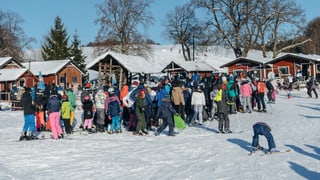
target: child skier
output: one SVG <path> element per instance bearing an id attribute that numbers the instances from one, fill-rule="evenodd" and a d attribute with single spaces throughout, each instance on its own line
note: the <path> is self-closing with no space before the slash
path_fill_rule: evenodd
<path id="1" fill-rule="evenodd" d="M 24 122 L 23 131 L 21 135 L 20 140 L 29 140 L 36 139 L 36 136 L 34 136 L 35 126 L 35 117 L 34 115 L 35 111 L 32 98 L 31 95 L 31 89 L 26 87 L 22 95 L 21 101 L 23 109 L 24 117 Z"/>
<path id="2" fill-rule="evenodd" d="M 214 100 L 215 101 L 217 102 L 218 112 L 219 123 L 218 124 L 218 129 L 220 133 L 231 133 L 233 132 L 229 129 L 230 127 L 229 112 L 230 114 L 230 105 L 227 103 L 229 99 L 228 96 L 226 89 L 226 84 L 222 84 L 220 89 L 217 94 Z"/>
<path id="3" fill-rule="evenodd" d="M 44 108 L 45 110 L 44 106 L 46 102 L 46 98 L 42 92 L 38 92 L 36 95 L 35 102 L 35 109 L 36 125 L 37 131 L 44 131 L 46 126 L 45 121 Z"/>
<path id="4" fill-rule="evenodd" d="M 52 134 L 53 139 L 63 138 L 63 135 L 62 130 L 59 124 L 60 119 L 60 115 L 61 103 L 58 97 L 57 92 L 53 92 L 49 99 L 48 98 L 47 107 L 47 111 L 49 118 Z"/>
<path id="5" fill-rule="evenodd" d="M 212 102 L 211 107 L 210 119 L 211 121 L 215 119 L 216 117 L 217 119 L 217 104 L 215 100 L 214 100 L 219 90 L 218 90 L 217 86 L 213 86 L 213 90 L 210 93 L 210 98 Z"/>
<path id="6" fill-rule="evenodd" d="M 136 116 L 138 120 L 138 122 L 136 128 L 135 134 L 139 135 L 143 135 L 148 134 L 147 130 L 146 129 L 146 124 L 145 115 L 144 110 L 145 112 L 144 105 L 144 100 L 146 93 L 143 89 L 141 89 L 138 94 L 138 96 L 136 100 L 135 111 Z"/>
<path id="7" fill-rule="evenodd" d="M 61 114 L 61 118 L 64 124 L 66 134 L 69 135 L 72 133 L 72 127 L 70 123 L 71 111 L 71 105 L 69 101 L 68 102 L 68 97 L 67 95 L 63 95 L 62 97 Z"/>
<path id="8" fill-rule="evenodd" d="M 90 99 L 90 96 L 89 95 L 85 95 L 84 97 L 83 106 L 84 118 L 84 122 L 83 129 L 88 131 L 91 132 L 92 132 L 92 128 L 93 114 L 93 110 L 94 108 L 93 103 Z"/>
<path id="9" fill-rule="evenodd" d="M 104 132 L 105 118 L 105 108 L 106 98 L 107 98 L 105 94 L 103 89 L 101 87 L 96 94 L 95 97 L 96 116 L 96 127 L 97 131 L 102 132 Z"/>
<path id="10" fill-rule="evenodd" d="M 158 113 L 157 117 L 161 117 L 163 120 L 163 122 L 161 126 L 156 130 L 155 135 L 156 136 L 158 136 L 168 125 L 169 127 L 169 132 L 168 136 L 175 136 L 174 131 L 174 125 L 173 114 L 176 114 L 176 112 L 174 108 L 172 106 L 171 101 L 169 96 L 165 96 L 162 100 L 162 105 L 161 103 L 160 111 L 158 111 L 159 115 Z"/>
<path id="11" fill-rule="evenodd" d="M 111 124 L 110 132 L 108 132 L 112 134 L 113 132 L 120 133 L 122 132 L 121 127 L 120 118 L 120 114 L 121 114 L 119 101 L 118 96 L 114 93 L 111 92 L 110 95 L 108 106 L 108 110 L 107 114 L 111 117 L 108 118 L 111 119 L 112 123 Z"/>
<path id="12" fill-rule="evenodd" d="M 204 92 L 201 89 L 200 85 L 198 85 L 198 86 L 194 92 L 192 93 L 191 100 L 191 104 L 193 107 L 194 112 L 193 117 L 190 124 L 192 126 L 194 124 L 194 120 L 198 125 L 202 125 L 203 121 L 203 108 L 206 104 Z"/>

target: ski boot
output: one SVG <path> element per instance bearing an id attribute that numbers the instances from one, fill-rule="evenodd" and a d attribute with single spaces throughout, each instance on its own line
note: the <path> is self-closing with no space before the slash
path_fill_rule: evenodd
<path id="1" fill-rule="evenodd" d="M 21 137 L 20 135 L 19 141 L 26 140 L 27 140 L 27 132 L 21 132 Z"/>

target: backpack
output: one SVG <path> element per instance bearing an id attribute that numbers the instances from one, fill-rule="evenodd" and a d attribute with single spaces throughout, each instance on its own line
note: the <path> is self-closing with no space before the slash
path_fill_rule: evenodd
<path id="1" fill-rule="evenodd" d="M 259 87 L 257 87 L 258 89 L 258 93 L 264 93 L 265 91 L 265 83 L 261 82 L 259 82 L 257 86 Z"/>
<path id="2" fill-rule="evenodd" d="M 111 116 L 118 116 L 120 112 L 120 105 L 118 101 L 116 100 L 109 102 L 108 109 L 108 114 Z"/>
<path id="3" fill-rule="evenodd" d="M 135 90 L 134 89 L 130 91 L 129 91 L 127 95 L 123 97 L 122 101 L 125 106 L 129 108 L 133 107 L 133 106 L 135 102 L 136 101 L 131 98 L 130 97 L 131 93 Z"/>
<path id="4" fill-rule="evenodd" d="M 252 83 L 250 83 L 251 87 L 253 92 L 257 91 L 257 87 Z"/>
<path id="5" fill-rule="evenodd" d="M 267 82 L 266 80 L 266 86 L 269 91 L 273 91 L 274 90 L 273 86 L 270 81 L 269 79 Z"/>

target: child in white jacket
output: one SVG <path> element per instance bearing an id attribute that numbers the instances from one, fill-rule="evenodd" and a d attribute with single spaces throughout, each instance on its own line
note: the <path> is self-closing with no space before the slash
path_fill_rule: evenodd
<path id="1" fill-rule="evenodd" d="M 194 113 L 191 124 L 192 126 L 194 123 L 194 119 L 197 124 L 202 125 L 203 121 L 203 108 L 205 105 L 205 96 L 203 92 L 199 86 L 195 91 L 193 91 L 191 99 L 191 104 L 193 107 Z"/>

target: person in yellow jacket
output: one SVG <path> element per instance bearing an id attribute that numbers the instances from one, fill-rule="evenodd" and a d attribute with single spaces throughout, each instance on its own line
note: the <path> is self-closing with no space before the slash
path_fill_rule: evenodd
<path id="1" fill-rule="evenodd" d="M 67 95 L 63 95 L 61 99 L 62 99 L 61 112 L 61 118 L 64 124 L 65 131 L 67 135 L 70 135 L 72 131 L 72 127 L 70 123 L 71 111 L 71 106 L 69 100 L 68 102 L 68 97 Z"/>
<path id="2" fill-rule="evenodd" d="M 70 88 L 68 89 L 67 90 L 66 95 L 67 95 L 69 103 L 70 103 L 71 112 L 70 117 L 70 124 L 72 128 L 74 124 L 75 115 L 76 103 L 75 104 L 76 98 L 75 94 L 71 88 Z"/>
<path id="3" fill-rule="evenodd" d="M 218 92 L 214 99 L 214 100 L 217 104 L 218 119 L 219 121 L 218 125 L 218 129 L 219 133 L 231 133 L 233 132 L 229 129 L 230 127 L 230 122 L 229 117 L 230 109 L 230 105 L 228 105 L 228 96 L 226 92 L 226 84 L 222 84 L 221 87 Z"/>

